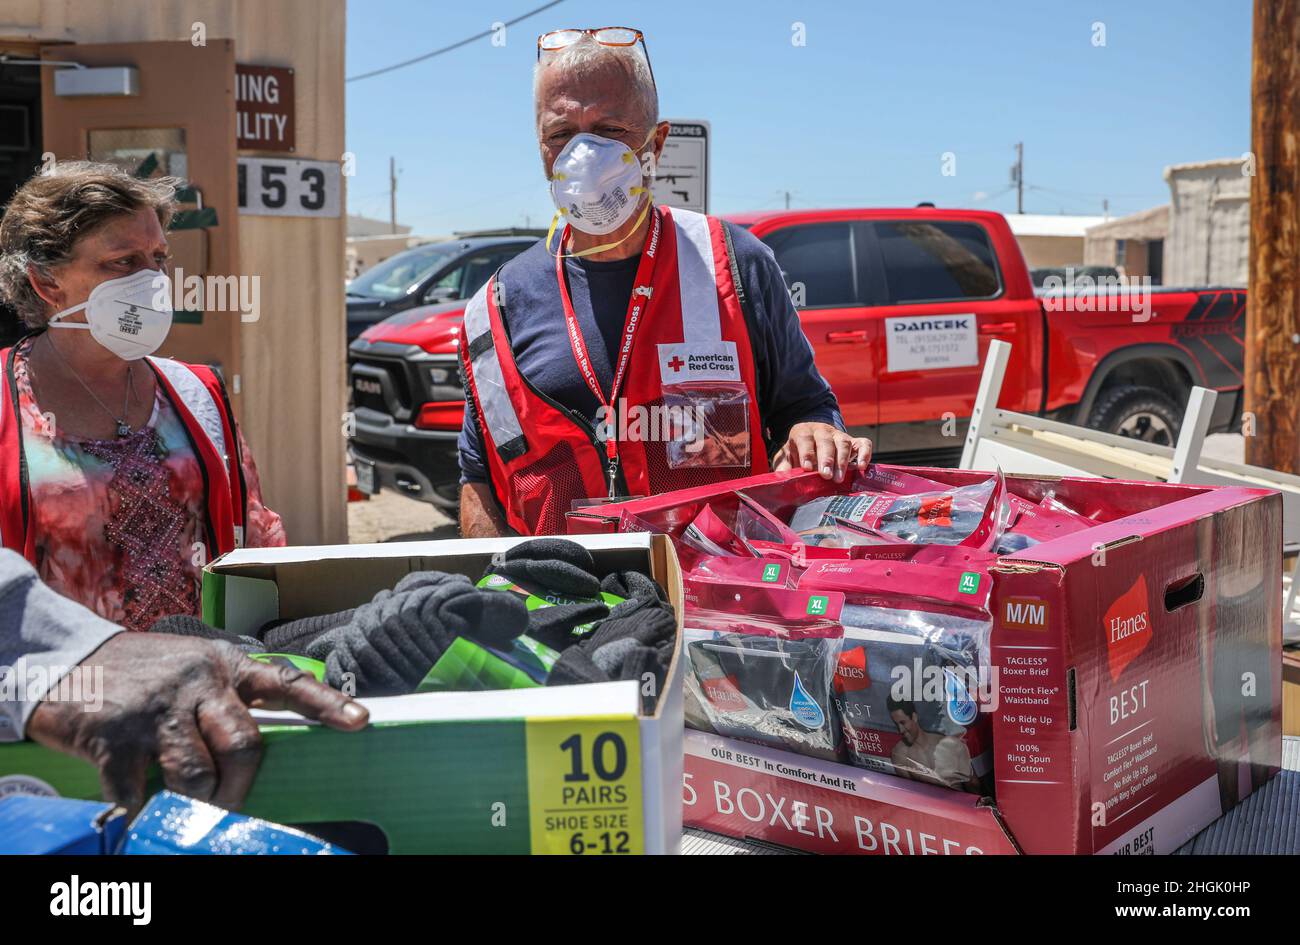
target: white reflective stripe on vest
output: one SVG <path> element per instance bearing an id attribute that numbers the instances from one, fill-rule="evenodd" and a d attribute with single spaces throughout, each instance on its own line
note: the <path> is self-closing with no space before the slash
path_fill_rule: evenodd
<path id="1" fill-rule="evenodd" d="M 523 435 L 521 426 L 505 385 L 494 338 L 492 343 L 470 359 L 479 409 L 495 446 L 499 448 Z M 471 344 L 485 333 L 491 333 L 491 324 L 487 304 L 487 293 L 496 281 L 492 278 L 475 294 L 466 307 L 464 318 L 467 344 Z"/>
<path id="2" fill-rule="evenodd" d="M 220 409 L 211 393 L 202 381 L 185 365 L 172 359 L 149 357 L 150 361 L 165 377 L 182 401 L 184 406 L 200 425 L 228 470 L 229 461 Z"/>
<path id="3" fill-rule="evenodd" d="M 720 342 L 722 338 L 718 296 L 718 283 L 708 217 L 694 212 L 673 208 L 671 212 L 676 234 L 677 264 L 680 289 L 683 338 L 686 343 L 703 344 Z"/>

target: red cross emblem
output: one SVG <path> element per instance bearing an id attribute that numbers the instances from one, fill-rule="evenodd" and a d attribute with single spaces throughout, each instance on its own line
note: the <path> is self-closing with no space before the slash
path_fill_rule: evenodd
<path id="1" fill-rule="evenodd" d="M 674 356 L 668 363 L 674 372 L 679 372 L 681 368 L 685 365 L 685 362 L 681 360 L 679 356 Z"/>

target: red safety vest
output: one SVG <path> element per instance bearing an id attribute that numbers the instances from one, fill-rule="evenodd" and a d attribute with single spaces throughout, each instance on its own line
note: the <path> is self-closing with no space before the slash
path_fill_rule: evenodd
<path id="1" fill-rule="evenodd" d="M 204 476 L 207 499 L 207 560 L 242 546 L 248 504 L 237 431 L 225 389 L 218 375 L 208 367 L 182 363 L 169 358 L 145 358 L 155 373 L 158 384 L 181 419 Z M 36 566 L 34 530 L 29 527 L 31 500 L 13 360 L 14 347 L 0 351 L 6 387 L 0 398 L 0 545 L 20 553 Z"/>
<path id="2" fill-rule="evenodd" d="M 727 384 L 747 392 L 748 404 L 731 411 L 736 430 L 747 422 L 749 465 L 720 467 L 692 466 L 673 468 L 664 439 L 644 436 L 617 436 L 602 443 L 590 421 L 541 394 L 517 368 L 505 324 L 510 296 L 499 271 L 468 303 L 460 336 L 460 352 L 468 389 L 482 434 L 492 486 L 510 527 L 522 534 L 559 534 L 565 532 L 565 515 L 577 500 L 607 496 L 613 483 L 620 494 L 644 496 L 767 472 L 768 464 L 759 410 L 753 350 L 743 307 L 743 292 L 728 235 L 720 220 L 680 209 L 656 208 L 633 290 L 621 349 L 615 355 L 614 391 L 602 391 L 591 368 L 563 276 L 562 259 L 555 262 L 555 295 L 563 306 L 569 338 L 582 375 L 602 403 L 617 408 L 618 430 L 626 433 L 638 408 L 664 408 L 664 385 L 677 379 L 691 356 L 728 367 Z"/>

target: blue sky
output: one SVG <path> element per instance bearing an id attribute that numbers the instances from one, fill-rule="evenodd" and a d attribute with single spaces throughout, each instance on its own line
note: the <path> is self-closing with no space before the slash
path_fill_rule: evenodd
<path id="1" fill-rule="evenodd" d="M 568 0 L 507 30 L 504 47 L 485 39 L 399 71 L 347 84 L 347 148 L 357 156 L 356 174 L 348 181 L 348 212 L 388 218 L 388 156 L 398 158 L 398 219 L 423 233 L 549 222 L 552 210 L 535 143 L 530 95 L 537 33 L 567 26 L 631 25 L 646 32 L 664 117 L 708 120 L 712 123 L 711 212 L 780 207 L 789 189 L 792 207 L 912 205 L 919 201 L 1015 211 L 1015 191 L 1006 192 L 1016 141 L 1024 140 L 1026 185 L 1025 212 L 1100 213 L 1106 196 L 1113 216 L 1168 202 L 1164 166 L 1238 155 L 1249 149 L 1251 3 L 1247 0 L 1143 0 L 1139 2 L 846 2 L 779 0 L 663 0 L 654 4 Z M 347 74 L 351 76 L 440 48 L 542 5 L 545 0 L 494 0 L 469 4 L 442 0 L 348 0 Z M 956 155 L 956 175 L 941 174 L 944 152 Z M 804 24 L 806 46 L 792 45 L 796 22 Z M 1105 46 L 1094 45 L 1094 23 L 1104 24 Z"/>

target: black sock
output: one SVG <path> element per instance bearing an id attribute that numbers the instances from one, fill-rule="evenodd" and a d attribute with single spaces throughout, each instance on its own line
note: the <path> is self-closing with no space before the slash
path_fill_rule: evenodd
<path id="1" fill-rule="evenodd" d="M 495 556 L 487 572 L 501 575 L 519 583 L 531 592 L 544 597 L 550 592 L 556 595 L 574 598 L 597 598 L 601 590 L 600 583 L 594 574 L 595 566 L 589 551 L 576 543 L 568 540 L 555 538 L 541 538 L 521 543 Z"/>
<path id="2" fill-rule="evenodd" d="M 546 680 L 546 686 L 571 685 L 611 681 L 609 675 L 600 670 L 583 651 L 581 647 L 571 647 L 564 651 L 556 662 Z"/>
<path id="3" fill-rule="evenodd" d="M 580 636 L 573 633 L 576 627 L 602 620 L 609 615 L 609 610 L 604 603 L 581 603 L 541 607 L 530 612 L 527 636 L 556 650 L 563 650 L 579 642 L 586 634 Z"/>

